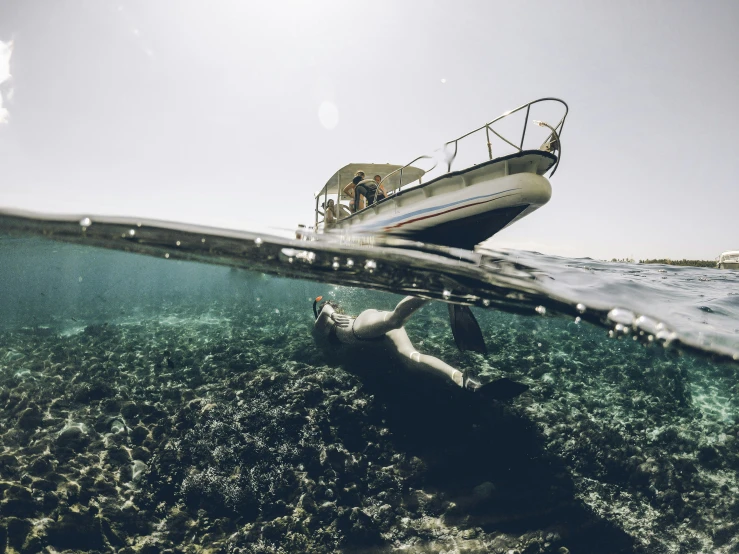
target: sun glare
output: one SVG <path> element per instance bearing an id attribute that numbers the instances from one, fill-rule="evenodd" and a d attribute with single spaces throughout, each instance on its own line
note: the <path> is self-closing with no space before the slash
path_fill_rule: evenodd
<path id="1" fill-rule="evenodd" d="M 325 129 L 330 130 L 334 129 L 338 125 L 339 119 L 339 113 L 338 109 L 334 103 L 327 101 L 323 101 L 318 110 L 318 117 L 321 124 Z"/>

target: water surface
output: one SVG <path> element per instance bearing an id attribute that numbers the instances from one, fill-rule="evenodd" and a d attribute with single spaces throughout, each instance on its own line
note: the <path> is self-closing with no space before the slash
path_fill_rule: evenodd
<path id="1" fill-rule="evenodd" d="M 0 474 L 5 483 L 0 512 L 7 520 L 4 537 L 13 548 L 150 549 L 264 551 L 420 551 L 633 552 L 728 552 L 737 547 L 739 436 L 735 358 L 739 353 L 737 272 L 566 259 L 519 251 L 462 251 L 373 238 L 310 241 L 147 222 L 77 217 L 57 221 L 0 215 L 0 419 Z M 406 372 L 377 350 L 324 352 L 311 341 L 312 301 L 318 294 L 335 299 L 352 315 L 368 308 L 390 309 L 408 293 L 435 298 L 408 322 L 408 333 L 419 350 L 490 379 L 506 376 L 528 384 L 531 390 L 508 404 L 486 403 L 444 383 Z M 449 329 L 444 301 L 472 304 L 489 348 L 487 355 L 458 352 Z"/>

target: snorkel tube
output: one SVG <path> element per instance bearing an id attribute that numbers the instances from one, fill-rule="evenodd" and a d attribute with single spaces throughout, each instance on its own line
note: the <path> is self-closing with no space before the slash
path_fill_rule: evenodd
<path id="1" fill-rule="evenodd" d="M 321 301 L 323 297 L 321 296 L 317 296 L 313 303 L 313 310 L 316 321 L 318 318 L 317 303 Z"/>

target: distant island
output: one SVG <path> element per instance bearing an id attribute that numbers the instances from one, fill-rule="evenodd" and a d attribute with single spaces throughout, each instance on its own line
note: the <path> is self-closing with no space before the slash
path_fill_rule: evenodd
<path id="1" fill-rule="evenodd" d="M 647 259 L 643 260 L 638 260 L 638 263 L 647 264 L 660 264 L 678 266 L 707 267 L 716 268 L 718 263 L 714 260 L 693 260 L 683 259 L 679 260 L 663 259 Z M 613 258 L 610 262 L 635 263 L 635 259 L 627 258 L 621 259 Z"/>

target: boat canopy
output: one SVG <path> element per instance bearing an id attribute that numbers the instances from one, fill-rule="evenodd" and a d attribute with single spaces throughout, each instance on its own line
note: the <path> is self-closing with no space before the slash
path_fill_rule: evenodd
<path id="1" fill-rule="evenodd" d="M 739 262 L 739 251 L 727 251 L 720 254 L 719 262 Z"/>
<path id="2" fill-rule="evenodd" d="M 371 179 L 378 174 L 384 179 L 392 172 L 402 168 L 402 185 L 406 185 L 414 182 L 421 178 L 426 171 L 412 166 L 405 167 L 401 165 L 387 164 L 361 163 L 350 163 L 335 172 L 322 189 L 315 193 L 315 197 L 326 196 L 336 196 L 347 184 L 351 182 L 357 171 L 364 171 L 366 179 Z M 389 192 L 397 189 L 400 185 L 400 178 L 401 172 L 396 172 L 387 179 L 383 181 L 384 188 Z M 348 199 L 349 197 L 343 194 L 340 199 Z"/>

